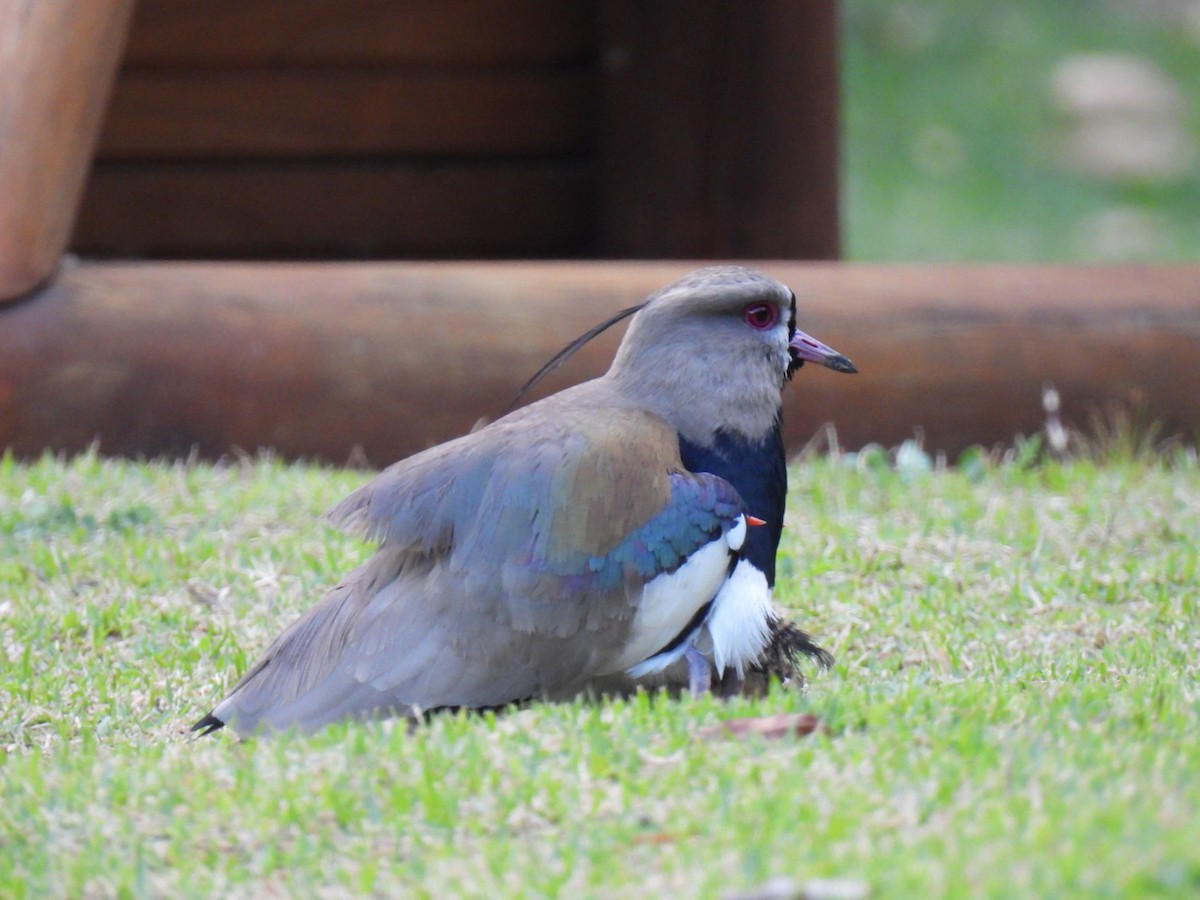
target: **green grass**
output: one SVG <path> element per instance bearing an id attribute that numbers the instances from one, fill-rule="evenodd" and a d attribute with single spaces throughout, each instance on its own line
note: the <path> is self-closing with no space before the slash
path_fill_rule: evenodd
<path id="1" fill-rule="evenodd" d="M 975 460 L 961 471 L 895 472 L 864 456 L 796 467 L 779 600 L 838 656 L 837 668 L 813 678 L 809 689 L 732 702 L 648 699 L 600 705 L 543 705 L 505 716 L 443 717 L 413 733 L 392 723 L 336 726 L 312 737 L 239 743 L 225 735 L 191 742 L 183 732 L 259 652 L 273 633 L 368 549 L 317 522 L 315 517 L 365 476 L 258 459 L 220 467 L 77 460 L 0 461 L 0 896 L 66 895 L 712 896 L 781 876 L 865 883 L 877 897 L 1194 896 L 1200 891 L 1200 466 L 1182 452 L 1172 460 L 999 466 Z M 702 730 L 723 719 L 790 711 L 815 713 L 830 733 L 778 740 L 705 737 Z"/>
<path id="2" fill-rule="evenodd" d="M 843 8 L 844 34 L 842 63 L 844 256 L 856 261 L 1191 261 L 1200 256 L 1200 168 L 1193 163 L 1180 175 L 1162 178 L 1100 178 L 1072 167 L 1057 150 L 1067 129 L 1063 113 L 1056 107 L 1051 87 L 1057 65 L 1077 53 L 1119 53 L 1147 60 L 1176 85 L 1184 104 L 1180 117 L 1185 134 L 1200 142 L 1200 63 L 1198 26 L 1185 27 L 1163 12 L 1170 4 L 1105 2 L 1090 0 L 1007 0 L 983 5 L 941 0 L 847 0 Z M 1147 240 L 1117 233 L 1115 247 L 1093 238 L 1097 221 L 1113 211 L 1146 225 Z"/>

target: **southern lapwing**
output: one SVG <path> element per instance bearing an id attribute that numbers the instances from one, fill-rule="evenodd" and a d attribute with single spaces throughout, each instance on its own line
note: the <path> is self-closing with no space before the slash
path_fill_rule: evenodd
<path id="1" fill-rule="evenodd" d="M 335 507 L 330 518 L 378 539 L 379 550 L 274 640 L 261 659 L 194 729 L 208 733 L 228 724 L 241 735 L 292 728 L 310 730 L 344 718 L 415 716 L 445 708 L 493 708 L 531 699 L 568 697 L 609 684 L 685 682 L 694 693 L 706 690 L 712 675 L 739 674 L 759 663 L 777 625 L 770 591 L 786 489 L 779 425 L 782 387 L 805 359 L 842 371 L 855 371 L 846 358 L 795 329 L 792 292 L 761 273 L 728 265 L 700 270 L 670 285 L 639 305 L 608 373 L 520 409 L 472 433 L 397 462 Z"/>

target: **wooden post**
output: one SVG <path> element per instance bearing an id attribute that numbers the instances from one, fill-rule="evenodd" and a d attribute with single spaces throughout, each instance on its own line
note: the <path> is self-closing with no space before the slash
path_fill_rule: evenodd
<path id="1" fill-rule="evenodd" d="M 835 0 L 685 0 L 601 0 L 601 115 L 600 254 L 644 258 L 836 258 L 839 251 L 837 139 L 837 33 Z"/>
<path id="2" fill-rule="evenodd" d="M 0 302 L 23 295 L 49 278 L 67 246 L 133 7 L 133 0 L 5 0 L 0 3 Z"/>

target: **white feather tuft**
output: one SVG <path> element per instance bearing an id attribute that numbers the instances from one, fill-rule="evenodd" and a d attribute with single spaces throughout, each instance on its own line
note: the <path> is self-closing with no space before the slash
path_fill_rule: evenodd
<path id="1" fill-rule="evenodd" d="M 769 624 L 775 617 L 772 605 L 772 593 L 763 573 L 747 561 L 740 560 L 718 594 L 705 627 L 711 639 L 714 664 L 718 675 L 723 675 L 726 668 L 731 665 L 738 675 L 742 676 L 747 665 L 756 661 L 769 641 Z"/>
<path id="2" fill-rule="evenodd" d="M 745 539 L 747 531 L 747 524 L 745 514 L 737 516 L 736 524 L 726 533 L 726 540 L 728 545 L 732 550 L 736 551 L 740 549 Z"/>

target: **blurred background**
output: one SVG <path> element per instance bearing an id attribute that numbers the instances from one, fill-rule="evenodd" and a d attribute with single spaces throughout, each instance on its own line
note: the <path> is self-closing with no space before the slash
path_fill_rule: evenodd
<path id="1" fill-rule="evenodd" d="M 813 379 L 789 396 L 789 445 L 798 449 L 826 422 L 847 446 L 896 445 L 919 432 L 935 450 L 1008 443 L 1044 428 L 1050 384 L 1070 425 L 1113 403 L 1136 409 L 1167 436 L 1200 430 L 1200 131 L 1200 0 L 752 0 L 80 0 L 20 6 L 22 16 L 0 14 L 0 35 L 12 53 L 0 113 L 10 139 L 0 149 L 0 445 L 24 454 L 101 445 L 106 453 L 220 456 L 231 448 L 273 447 L 284 456 L 386 462 L 450 437 L 501 411 L 524 379 L 574 336 L 706 260 L 755 260 L 803 298 L 804 328 L 854 359 L 861 376 Z M 577 381 L 603 372 L 613 348 L 597 341 L 562 376 Z"/>
<path id="2" fill-rule="evenodd" d="M 1122 262 L 1195 260 L 1200 254 L 1200 172 L 1196 99 L 1200 94 L 1200 2 L 1189 0 L 1008 0 L 983 4 L 935 0 L 843 0 L 841 73 L 843 97 L 842 194 L 844 257 L 851 260 Z"/>

